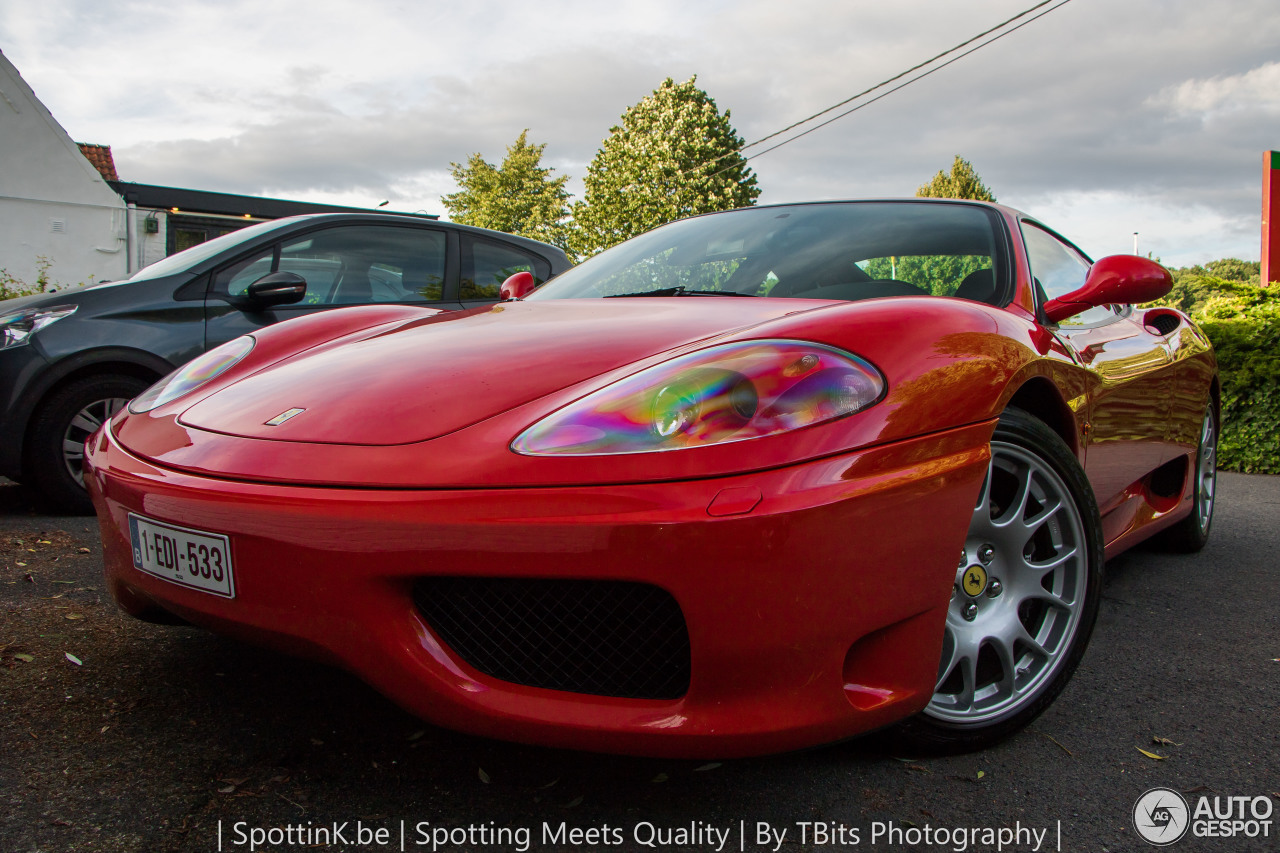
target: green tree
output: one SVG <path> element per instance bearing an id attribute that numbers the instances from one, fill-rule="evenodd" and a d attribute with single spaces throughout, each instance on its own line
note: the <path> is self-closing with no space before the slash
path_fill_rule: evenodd
<path id="1" fill-rule="evenodd" d="M 501 231 L 544 241 L 565 248 L 567 239 L 568 193 L 564 188 L 568 175 L 552 177 L 553 168 L 541 166 L 541 157 L 546 145 L 528 143 L 526 128 L 508 149 L 502 164 L 496 168 L 478 153 L 472 154 L 465 165 L 451 162 L 451 173 L 460 188 L 458 192 L 444 196 L 442 201 L 453 222 Z"/>
<path id="2" fill-rule="evenodd" d="M 753 205 L 759 194 L 755 175 L 740 152 L 743 142 L 730 123 L 730 111 L 720 112 L 711 96 L 695 85 L 696 76 L 679 85 L 668 77 L 656 90 L 623 113 L 621 125 L 614 126 L 589 166 L 585 179 L 585 200 L 573 204 L 574 248 L 581 258 L 589 255 L 680 217 Z"/>
<path id="3" fill-rule="evenodd" d="M 1196 314 L 1212 299 L 1222 294 L 1232 292 L 1231 284 L 1247 284 L 1256 286 L 1260 284 L 1260 262 L 1227 258 L 1181 268 L 1169 268 L 1174 283 L 1170 293 L 1148 306 L 1162 305 L 1174 307 L 1188 314 Z"/>
<path id="4" fill-rule="evenodd" d="M 865 263 L 865 271 L 873 278 L 903 281 L 918 286 L 934 296 L 952 296 L 967 276 L 979 270 L 992 268 L 991 258 L 986 255 L 931 255 L 926 256 L 902 256 L 871 259 Z"/>
<path id="5" fill-rule="evenodd" d="M 916 197 L 966 199 L 995 202 L 996 198 L 989 188 L 984 185 L 970 162 L 956 155 L 949 175 L 941 170 L 930 181 L 919 187 L 916 193 Z"/>

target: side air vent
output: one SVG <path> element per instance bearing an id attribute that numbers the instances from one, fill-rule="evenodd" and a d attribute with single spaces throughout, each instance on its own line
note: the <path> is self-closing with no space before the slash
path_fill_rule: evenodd
<path id="1" fill-rule="evenodd" d="M 1181 321 L 1178 316 L 1172 313 L 1160 312 L 1146 315 L 1144 318 L 1144 324 L 1148 327 L 1153 329 L 1162 336 L 1171 333 L 1181 325 Z"/>

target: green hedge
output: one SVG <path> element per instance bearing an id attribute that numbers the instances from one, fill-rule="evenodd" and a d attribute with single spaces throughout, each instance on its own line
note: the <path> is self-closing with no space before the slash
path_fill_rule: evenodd
<path id="1" fill-rule="evenodd" d="M 1194 309 L 1194 317 L 1213 343 L 1218 361 L 1222 387 L 1222 430 L 1218 460 L 1221 467 L 1242 472 L 1280 474 L 1280 284 L 1265 288 L 1253 284 L 1206 277 L 1206 282 L 1216 294 Z"/>

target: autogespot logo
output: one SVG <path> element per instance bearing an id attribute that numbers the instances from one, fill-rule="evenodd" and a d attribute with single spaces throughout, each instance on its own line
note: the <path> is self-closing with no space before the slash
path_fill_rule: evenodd
<path id="1" fill-rule="evenodd" d="M 1143 839 L 1156 846 L 1165 846 L 1178 841 L 1187 833 L 1190 821 L 1190 811 L 1187 803 L 1180 793 L 1167 788 L 1157 787 L 1147 791 L 1135 803 L 1132 817 L 1135 828 Z"/>

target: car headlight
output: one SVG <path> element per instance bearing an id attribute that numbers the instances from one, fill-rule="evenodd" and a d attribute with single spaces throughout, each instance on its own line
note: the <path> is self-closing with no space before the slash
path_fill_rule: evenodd
<path id="1" fill-rule="evenodd" d="M 0 314 L 0 350 L 21 346 L 29 343 L 31 335 L 40 329 L 75 312 L 79 306 L 73 305 L 59 305 L 46 307 L 23 309 Z"/>
<path id="2" fill-rule="evenodd" d="M 855 355 L 824 345 L 791 340 L 760 340 L 727 344 L 692 353 L 639 372 L 572 403 L 526 429 L 511 443 L 511 450 L 524 455 L 605 455 L 665 451 L 752 439 L 798 429 L 852 414 L 873 405 L 882 396 L 886 383 L 875 367 Z"/>
<path id="3" fill-rule="evenodd" d="M 223 344 L 194 359 L 159 381 L 133 400 L 128 407 L 130 412 L 137 414 L 149 411 L 187 394 L 221 374 L 248 355 L 255 345 L 255 340 L 252 336 L 246 335 Z"/>

